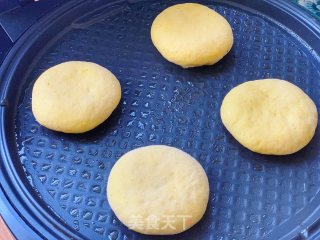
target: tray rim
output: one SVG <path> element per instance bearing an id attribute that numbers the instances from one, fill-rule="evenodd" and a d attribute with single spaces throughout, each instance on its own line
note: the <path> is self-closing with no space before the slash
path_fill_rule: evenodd
<path id="1" fill-rule="evenodd" d="M 76 239 L 87 239 L 78 232 L 74 233 L 74 229 L 62 222 L 57 216 L 50 214 L 48 206 L 44 212 L 38 201 L 34 201 L 34 196 L 40 201 L 42 201 L 30 184 L 27 186 L 23 184 L 22 179 L 17 178 L 18 173 L 9 157 L 9 152 L 7 142 L 7 126 L 5 126 L 6 118 L 5 116 L 7 108 L 2 106 L 0 109 L 0 147 L 1 151 L 0 160 L 4 167 L 0 168 L 0 192 L 1 202 L 5 205 L 0 205 L 0 214 L 2 214 L 2 208 L 13 213 L 18 218 L 14 219 L 4 217 L 9 214 L 3 214 L 4 219 L 9 228 L 17 239 L 24 239 L 27 235 L 31 239 L 59 239 L 60 236 L 56 233 L 64 233 L 63 238 Z M 23 57 L 26 50 L 30 48 L 38 38 L 54 25 L 61 18 L 65 15 L 70 13 L 87 1 L 83 0 L 79 1 L 73 0 L 64 4 L 42 18 L 35 24 L 28 29 L 16 42 L 4 60 L 0 68 L 0 90 L 1 94 L 0 96 L 1 102 L 6 98 L 8 87 L 8 81 L 3 82 L 4 78 L 11 79 L 13 72 L 7 70 L 11 68 L 15 68 Z M 18 189 L 18 191 L 13 191 L 9 193 L 4 189 Z M 23 199 L 28 201 L 27 206 L 23 206 Z M 40 210 L 40 214 L 34 215 L 33 212 Z M 11 179 L 10 174 L 8 176 L 8 170 L 15 179 Z M 15 231 L 18 227 L 19 231 Z"/>
<path id="2" fill-rule="evenodd" d="M 0 147 L 1 151 L 0 160 L 1 167 L 0 182 L 0 212 L 16 237 L 20 236 L 24 237 L 29 236 L 33 239 L 38 239 L 55 237 L 58 229 L 65 237 L 78 239 L 79 237 L 87 239 L 78 232 L 75 233 L 72 227 L 62 223 L 58 217 L 51 214 L 49 207 L 45 212 L 41 207 L 38 201 L 35 201 L 34 196 L 40 199 L 31 185 L 27 188 L 20 178 L 14 164 L 11 160 L 7 142 L 7 128 L 9 124 L 7 120 L 5 103 L 2 102 L 0 109 Z M 10 79 L 15 72 L 11 69 L 15 69 L 25 54 L 36 40 L 56 23 L 58 18 L 62 18 L 66 14 L 76 10 L 81 5 L 86 4 L 85 0 L 73 0 L 64 4 L 42 18 L 22 35 L 20 39 L 15 44 L 6 57 L 0 67 L 0 79 L 5 79 L 0 82 L 0 99 L 5 99 L 10 81 Z M 318 19 L 313 16 L 304 9 L 291 2 L 284 0 L 261 0 L 262 3 L 272 6 L 293 18 L 305 26 L 320 40 L 320 23 Z M 288 233 L 283 235 L 280 239 L 291 239 L 300 236 L 307 236 L 310 229 L 316 223 L 320 222 L 320 206 L 318 206 L 309 217 L 299 224 L 295 224 L 296 228 L 291 229 Z M 251 0 L 223 0 L 221 1 L 211 1 L 214 3 L 225 4 L 243 9 L 247 11 L 259 13 L 260 16 L 265 16 L 269 19 L 274 19 L 267 15 L 250 7 L 242 6 Z M 126 3 L 125 0 L 110 1 L 110 4 Z M 273 232 L 265 237 L 267 239 L 274 239 Z M 316 197 L 320 203 L 320 193 L 317 193 Z M 40 217 L 31 210 L 35 210 L 40 213 Z M 132 2 L 141 2 L 145 0 L 133 0 Z M 320 47 L 315 52 L 320 55 Z M 20 200 L 27 200 L 28 204 L 22 201 Z M 15 190 L 9 191 L 5 189 L 13 189 Z M 44 219 L 46 224 L 42 224 Z M 61 31 L 64 27 L 59 28 Z M 11 176 L 15 176 L 13 180 Z M 59 223 L 58 227 L 55 223 Z M 320 234 L 320 230 L 316 235 Z M 25 217 L 22 216 L 22 211 Z"/>

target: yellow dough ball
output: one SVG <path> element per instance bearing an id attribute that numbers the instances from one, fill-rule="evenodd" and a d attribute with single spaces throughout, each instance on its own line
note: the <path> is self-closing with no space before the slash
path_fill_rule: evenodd
<path id="1" fill-rule="evenodd" d="M 207 206 L 209 194 L 209 183 L 205 172 L 201 165 L 192 157 L 188 154 L 178 149 L 172 147 L 161 145 L 155 145 L 151 146 L 143 147 L 131 151 L 122 156 L 115 164 L 110 173 L 107 186 L 107 195 L 109 203 L 114 212 L 121 222 L 133 230 L 144 234 L 161 235 L 177 234 L 188 229 L 198 222 L 204 214 Z"/>
<path id="2" fill-rule="evenodd" d="M 228 130 L 242 145 L 251 150 L 258 153 L 274 155 L 284 155 L 294 153 L 306 146 L 310 142 L 314 135 L 318 120 L 318 114 L 317 109 L 313 101 L 298 87 L 286 81 L 277 79 L 266 79 L 246 82 L 232 89 L 224 98 L 221 108 L 221 114 L 222 122 Z"/>
<path id="3" fill-rule="evenodd" d="M 162 55 L 166 59 L 185 68 L 206 65 L 211 65 L 217 62 L 225 56 L 230 50 L 233 44 L 233 35 L 231 27 L 225 18 L 213 10 L 200 4 L 192 3 L 186 3 L 184 4 L 177 4 L 166 9 L 157 16 L 154 21 L 151 28 L 151 37 L 154 45 Z"/>
<path id="4" fill-rule="evenodd" d="M 111 114 L 117 106 L 121 97 L 121 89 L 120 84 L 116 77 L 107 69 L 94 63 L 77 61 L 71 61 L 62 63 L 50 68 L 40 75 L 33 86 L 32 97 L 32 111 L 37 121 L 42 125 L 53 130 L 68 133 L 82 133 L 91 130 L 106 120 Z"/>

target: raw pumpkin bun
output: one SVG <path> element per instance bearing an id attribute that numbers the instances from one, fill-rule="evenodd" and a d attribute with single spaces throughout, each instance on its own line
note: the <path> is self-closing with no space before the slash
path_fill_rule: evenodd
<path id="1" fill-rule="evenodd" d="M 192 157 L 188 154 L 178 149 L 172 147 L 161 145 L 155 145 L 151 146 L 143 147 L 131 151 L 122 156 L 113 167 L 110 173 L 107 186 L 107 193 L 108 201 L 115 214 L 122 223 L 131 229 L 140 233 L 155 235 L 163 235 L 176 234 L 184 231 L 190 228 L 200 220 L 204 214 L 207 206 L 209 194 L 209 183 L 205 172 L 201 165 Z"/>
<path id="2" fill-rule="evenodd" d="M 246 82 L 232 89 L 224 98 L 221 108 L 221 114 L 222 122 L 231 134 L 245 147 L 257 153 L 275 155 L 283 155 L 295 153 L 307 145 L 314 136 L 318 120 L 318 114 L 316 106 L 309 96 L 303 92 L 300 88 L 286 81 L 277 79 L 265 79 Z"/>
<path id="3" fill-rule="evenodd" d="M 53 130 L 68 133 L 82 133 L 91 130 L 106 120 L 118 105 L 121 97 L 121 89 L 120 84 L 116 77 L 107 69 L 94 63 L 77 61 L 71 61 L 62 63 L 50 68 L 40 75 L 33 86 L 32 97 L 32 111 L 37 121 L 42 125 Z"/>
<path id="4" fill-rule="evenodd" d="M 165 58 L 169 61 L 185 68 L 206 65 L 211 65 L 217 62 L 225 56 L 230 50 L 233 44 L 233 35 L 231 27 L 225 18 L 213 10 L 203 5 L 195 3 L 186 3 L 182 4 L 177 4 L 166 9 L 157 16 L 154 21 L 151 28 L 151 37 L 154 45 L 162 55 Z"/>

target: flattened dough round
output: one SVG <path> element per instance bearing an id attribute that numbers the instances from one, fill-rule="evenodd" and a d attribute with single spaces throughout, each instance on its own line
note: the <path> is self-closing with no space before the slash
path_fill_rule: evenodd
<path id="1" fill-rule="evenodd" d="M 94 63 L 77 61 L 71 61 L 62 63 L 50 68 L 40 75 L 34 85 L 32 93 L 32 111 L 37 121 L 42 125 L 50 129 L 67 133 L 82 133 L 91 130 L 106 120 L 111 114 L 117 106 L 121 97 L 121 89 L 120 84 L 116 77 L 107 69 Z"/>
<path id="2" fill-rule="evenodd" d="M 166 9 L 157 16 L 154 21 L 151 28 L 151 37 L 154 45 L 162 55 L 166 59 L 185 68 L 206 65 L 211 65 L 217 62 L 225 56 L 230 50 L 233 44 L 233 35 L 231 27 L 225 18 L 213 10 L 203 5 L 194 3 L 185 3 L 183 4 L 177 4 Z"/>
<path id="3" fill-rule="evenodd" d="M 107 188 L 107 195 L 109 203 L 114 212 L 121 222 L 133 230 L 144 234 L 161 235 L 176 234 L 186 230 L 198 222 L 204 214 L 208 202 L 209 190 L 209 183 L 205 172 L 201 165 L 192 157 L 188 154 L 178 149 L 172 147 L 161 145 L 155 145 L 138 148 L 127 153 L 120 158 L 113 167 L 109 176 Z M 151 218 L 158 220 L 158 225 L 151 226 Z M 171 226 L 166 226 L 167 221 L 171 222 Z"/>
<path id="4" fill-rule="evenodd" d="M 277 79 L 266 79 L 246 82 L 232 89 L 226 96 L 223 101 L 221 108 L 221 117 L 223 123 L 228 130 L 242 145 L 251 150 L 258 153 L 274 155 L 284 155 L 294 153 L 306 146 L 310 142 L 314 135 L 318 120 L 318 116 L 317 109 L 313 101 L 298 87 L 286 81 Z"/>

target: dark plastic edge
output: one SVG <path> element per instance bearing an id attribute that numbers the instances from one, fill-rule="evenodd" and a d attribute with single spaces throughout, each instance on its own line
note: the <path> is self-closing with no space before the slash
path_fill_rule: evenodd
<path id="1" fill-rule="evenodd" d="M 31 26 L 41 17 L 56 7 L 63 2 L 70 1 L 68 0 L 41 0 L 41 2 L 36 2 L 32 0 L 0 0 L 1 4 L 0 5 L 0 64 L 1 64 L 16 40 Z"/>
<path id="2" fill-rule="evenodd" d="M 0 15 L 3 12 L 8 11 L 6 10 L 12 9 L 18 6 L 19 5 L 17 0 L 1 0 L 0 9 Z"/>
<path id="3" fill-rule="evenodd" d="M 12 48 L 13 44 L 11 40 L 8 36 L 4 29 L 0 26 L 0 58 L 0 65 L 4 59 L 11 48 Z"/>
<path id="4" fill-rule="evenodd" d="M 15 8 L 6 11 L 0 14 L 0 24 L 3 29 L 11 40 L 13 43 L 29 28 L 40 18 L 62 3 L 70 0 L 44 0 L 33 2 L 35 1 L 26 0 L 22 1 L 20 0 L 20 7 L 18 4 Z"/>
<path id="5" fill-rule="evenodd" d="M 10 148 L 15 148 L 14 143 L 8 141 L 8 129 L 14 129 L 14 123 L 6 121 L 9 113 L 15 105 L 14 103 L 6 103 L 5 98 L 8 92 L 8 81 L 1 83 L 1 95 L 0 120 L 1 118 L 0 140 L 1 158 L 3 165 L 1 165 L 0 184 L 2 192 L 4 192 L 4 198 L 0 203 L 0 214 L 3 215 L 9 227 L 19 239 L 60 239 L 62 234 L 69 239 L 87 239 L 79 233 L 74 233 L 72 227 L 66 224 L 56 225 L 56 223 L 62 221 L 57 216 L 53 215 L 51 210 L 47 206 L 39 204 L 41 201 L 34 189 L 29 184 L 25 186 L 24 182 L 28 182 L 27 178 L 18 180 L 17 176 L 24 176 L 22 166 L 18 170 L 9 157 Z M 0 79 L 10 79 L 13 74 L 12 69 L 17 69 L 22 62 L 22 57 L 38 37 L 52 25 L 60 17 L 65 14 L 69 14 L 72 18 L 72 9 L 76 6 L 82 4 L 86 4 L 86 1 L 81 1 L 76 0 L 66 3 L 58 8 L 35 24 L 28 30 L 28 34 L 24 34 L 9 52 L 0 69 Z M 11 214 L 16 216 L 16 221 L 7 220 L 6 208 L 13 212 Z M 26 236 L 31 236 L 30 238 L 26 238 Z"/>
<path id="6" fill-rule="evenodd" d="M 44 237 L 50 239 L 57 239 L 57 232 L 64 233 L 65 237 L 79 239 L 84 237 L 80 235 L 76 235 L 72 232 L 72 228 L 66 225 L 58 226 L 53 224 L 58 220 L 56 216 L 51 216 L 48 212 L 41 208 L 29 191 L 34 191 L 30 186 L 29 190 L 18 178 L 14 179 L 10 178 L 7 171 L 10 171 L 11 176 L 18 176 L 13 162 L 8 161 L 7 133 L 7 129 L 13 129 L 14 126 L 6 121 L 6 107 L 0 107 L 1 130 L 0 141 L 1 156 L 2 160 L 7 159 L 1 167 L 0 183 L 1 181 L 0 195 L 1 199 L 0 204 L 0 212 L 4 217 L 8 224 L 9 228 L 13 229 L 18 239 L 26 239 L 26 233 L 29 233 L 33 236 L 29 239 L 43 239 Z M 71 12 L 73 7 L 80 4 L 85 4 L 85 0 L 79 1 L 75 0 L 56 10 L 29 29 L 28 34 L 23 35 L 21 38 L 9 53 L 0 69 L 0 79 L 7 79 L 14 74 L 9 70 L 19 64 L 21 59 L 21 55 L 26 47 L 31 45 L 32 41 L 37 38 L 37 35 L 41 35 L 42 31 L 38 31 L 42 25 L 50 25 L 55 19 L 63 14 Z M 314 34 L 310 40 L 315 39 L 319 41 L 320 37 L 320 28 L 318 22 L 312 17 L 306 14 L 306 12 L 292 4 L 282 0 L 262 0 L 259 5 L 272 5 L 276 8 L 281 8 L 284 13 L 294 13 L 295 20 L 307 26 Z M 313 224 L 319 219 L 320 213 L 320 206 L 315 206 L 319 208 L 304 222 L 301 222 L 297 213 L 297 218 L 288 225 L 297 226 L 297 222 L 299 227 L 291 230 L 281 237 L 281 239 L 292 239 L 302 234 L 308 236 L 305 232 L 312 228 Z M 221 1 L 235 6 L 237 2 L 242 4 L 246 2 L 250 6 L 254 5 L 253 1 L 246 0 L 242 1 Z M 8 86 L 4 84 L 1 98 L 5 97 Z M 309 32 L 305 29 L 301 29 L 298 34 L 304 36 L 304 33 Z M 272 237 L 276 234 L 274 232 L 265 238 L 270 239 L 280 239 Z M 19 213 L 19 209 L 28 209 L 23 215 Z M 266 13 L 272 18 L 278 13 Z M 284 229 L 280 225 L 277 234 L 280 230 L 283 234 Z M 260 13 L 264 13 L 263 9 L 256 8 Z M 320 53 L 320 44 L 315 51 Z M 9 211 L 16 221 L 8 216 Z M 318 239 L 319 234 L 315 233 L 314 239 Z M 293 23 L 289 23 L 285 26 L 289 28 Z M 8 192 L 10 192 L 10 197 L 4 194 Z M 31 203 L 26 205 L 25 201 Z M 37 217 L 34 212 L 39 213 Z M 37 32 L 35 36 L 31 34 Z M 316 197 L 320 198 L 319 193 Z"/>
<path id="7" fill-rule="evenodd" d="M 7 226 L 14 226 L 14 232 L 12 231 L 10 227 L 9 228 L 13 236 L 17 239 L 26 239 L 41 240 L 41 238 L 39 235 L 37 236 L 34 234 L 32 234 L 33 230 L 26 225 L 21 227 L 21 218 L 11 204 L 7 199 L 1 186 L 0 187 L 0 199 L 1 215 L 3 219 L 5 219 Z"/>

